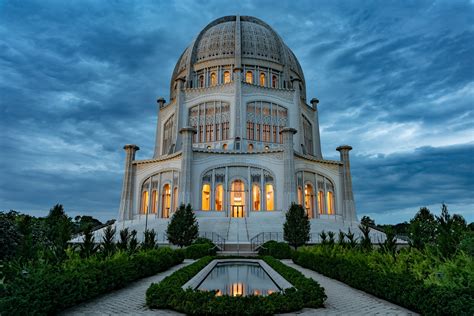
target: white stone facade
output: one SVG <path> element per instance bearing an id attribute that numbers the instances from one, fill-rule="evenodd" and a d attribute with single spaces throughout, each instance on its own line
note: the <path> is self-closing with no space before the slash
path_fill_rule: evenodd
<path id="1" fill-rule="evenodd" d="M 269 231 L 261 219 L 270 212 L 283 214 L 293 202 L 304 205 L 312 221 L 352 222 L 357 221 L 351 181 L 349 159 L 350 146 L 340 146 L 341 161 L 324 160 L 321 151 L 317 99 L 307 103 L 305 81 L 302 70 L 295 56 L 271 27 L 259 19 L 245 16 L 227 16 L 214 21 L 204 28 L 178 60 L 171 81 L 170 101 L 158 99 L 156 139 L 154 158 L 138 161 L 135 156 L 138 146 L 125 145 L 127 155 L 119 216 L 119 221 L 124 222 L 146 217 L 168 219 L 180 203 L 191 203 L 200 219 L 212 222 L 214 218 L 246 218 L 246 225 L 258 217 L 262 223 L 261 232 Z"/>

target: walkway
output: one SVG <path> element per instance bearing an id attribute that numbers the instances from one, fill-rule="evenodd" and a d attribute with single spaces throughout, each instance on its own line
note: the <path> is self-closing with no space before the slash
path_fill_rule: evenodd
<path id="1" fill-rule="evenodd" d="M 122 289 L 115 291 L 73 307 L 62 312 L 61 315 L 134 315 L 183 315 L 170 310 L 149 310 L 145 304 L 145 293 L 152 282 L 157 283 L 177 270 L 195 261 L 186 259 L 184 262 L 156 275 L 139 280 Z"/>
<path id="2" fill-rule="evenodd" d="M 361 291 L 353 288 L 341 282 L 324 276 L 314 271 L 307 269 L 295 264 L 290 260 L 280 260 L 285 264 L 303 273 L 306 277 L 310 277 L 316 281 L 323 287 L 328 298 L 325 304 L 325 309 L 305 309 L 295 314 L 284 314 L 287 315 L 375 315 L 417 315 L 417 314 L 387 301 L 383 300 Z"/>

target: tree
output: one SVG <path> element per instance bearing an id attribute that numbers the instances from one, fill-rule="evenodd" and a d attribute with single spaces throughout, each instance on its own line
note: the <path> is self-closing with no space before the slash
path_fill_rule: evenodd
<path id="1" fill-rule="evenodd" d="M 415 248 L 422 250 L 429 244 L 433 243 L 435 239 L 436 229 L 436 222 L 435 218 L 428 208 L 422 207 L 410 221 L 409 229 L 410 245 Z"/>
<path id="2" fill-rule="evenodd" d="M 286 221 L 284 224 L 284 240 L 288 242 L 288 244 L 296 249 L 304 244 L 309 241 L 310 237 L 310 222 L 307 214 L 302 206 L 294 203 L 292 203 L 289 210 L 286 214 Z"/>
<path id="3" fill-rule="evenodd" d="M 84 230 L 84 233 L 83 242 L 80 246 L 80 254 L 82 258 L 87 258 L 96 253 L 97 249 L 98 249 L 98 245 L 95 244 L 95 240 L 91 226 L 86 226 Z"/>
<path id="4" fill-rule="evenodd" d="M 128 228 L 123 228 L 125 229 L 120 230 L 119 235 L 120 238 L 118 244 L 117 242 L 117 247 L 119 250 L 126 251 L 128 248 L 128 246 L 130 238 L 130 234 Z"/>
<path id="5" fill-rule="evenodd" d="M 375 227 L 375 221 L 368 216 L 363 216 L 360 222 L 361 222 L 362 225 L 365 225 L 371 227 Z"/>
<path id="6" fill-rule="evenodd" d="M 83 232 L 86 227 L 89 226 L 93 229 L 97 227 L 102 225 L 102 222 L 95 218 L 87 215 L 81 216 L 80 217 L 79 215 L 74 218 L 75 222 L 74 221 L 75 231 L 76 233 L 80 233 Z"/>
<path id="7" fill-rule="evenodd" d="M 102 238 L 102 252 L 106 257 L 112 255 L 115 251 L 116 246 L 114 242 L 114 238 L 116 231 L 116 229 L 111 226 L 107 226 L 104 230 L 104 235 Z"/>
<path id="8" fill-rule="evenodd" d="M 390 228 L 386 228 L 384 232 L 385 232 L 386 237 L 384 241 L 381 246 L 381 250 L 390 254 L 395 255 L 396 249 L 396 240 L 395 233 L 394 229 Z"/>
<path id="9" fill-rule="evenodd" d="M 67 216 L 61 204 L 56 204 L 50 211 L 48 215 L 45 220 L 46 235 L 52 247 L 52 251 L 55 259 L 59 261 L 65 259 L 66 255 L 65 251 L 72 236 L 72 223 L 71 219 Z"/>
<path id="10" fill-rule="evenodd" d="M 22 235 L 19 231 L 15 223 L 16 212 L 11 211 L 7 213 L 0 212 L 0 245 L 1 243 L 0 252 L 0 261 L 10 258 L 15 256 L 19 250 L 19 246 L 22 241 Z"/>
<path id="11" fill-rule="evenodd" d="M 436 243 L 438 249 L 441 255 L 446 259 L 451 257 L 457 250 L 465 232 L 467 231 L 467 226 L 464 218 L 460 215 L 454 214 L 456 215 L 451 216 L 448 211 L 447 207 L 443 202 L 442 207 L 442 211 L 440 216 L 436 216 L 436 220 L 438 224 L 437 228 Z"/>
<path id="12" fill-rule="evenodd" d="M 148 229 L 144 231 L 144 240 L 142 244 L 142 249 L 148 250 L 153 249 L 157 247 L 156 240 L 156 234 L 154 230 L 155 229 L 149 230 Z"/>
<path id="13" fill-rule="evenodd" d="M 370 232 L 371 228 L 367 225 L 362 224 L 360 225 L 359 226 L 360 231 L 361 229 L 362 235 L 359 246 L 362 250 L 367 251 L 371 251 L 372 249 L 372 243 L 370 237 Z"/>
<path id="14" fill-rule="evenodd" d="M 195 215 L 192 208 L 190 204 L 187 205 L 181 204 L 171 219 L 168 225 L 166 233 L 169 241 L 173 244 L 181 247 L 190 245 L 198 236 L 198 224 L 196 220 Z"/>
<path id="15" fill-rule="evenodd" d="M 138 249 L 138 243 L 139 245 L 137 238 L 137 232 L 136 230 L 132 230 L 130 234 L 128 250 L 130 254 L 131 254 L 135 253 Z"/>

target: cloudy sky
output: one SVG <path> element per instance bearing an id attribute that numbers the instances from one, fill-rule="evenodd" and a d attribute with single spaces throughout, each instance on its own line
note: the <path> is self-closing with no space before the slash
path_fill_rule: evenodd
<path id="1" fill-rule="evenodd" d="M 474 1 L 277 1 L 209 1 L 204 6 L 203 1 L 2 1 L 0 7 L 0 210 L 13 209 L 43 216 L 53 204 L 62 203 L 69 215 L 90 214 L 103 220 L 116 217 L 119 203 L 124 161 L 123 144 L 134 143 L 141 147 L 137 159 L 151 158 L 154 143 L 156 99 L 160 95 L 168 99 L 170 76 L 178 57 L 203 27 L 216 18 L 226 15 L 252 15 L 263 19 L 279 33 L 298 58 L 305 73 L 308 96 L 320 98 L 320 118 L 323 152 L 327 159 L 339 159 L 335 148 L 341 144 L 351 144 L 355 149 L 351 152 L 354 189 L 358 214 L 371 216 L 379 223 L 394 223 L 410 219 L 422 205 L 438 213 L 442 202 L 447 203 L 450 211 L 462 214 L 469 222 L 474 219 Z"/>

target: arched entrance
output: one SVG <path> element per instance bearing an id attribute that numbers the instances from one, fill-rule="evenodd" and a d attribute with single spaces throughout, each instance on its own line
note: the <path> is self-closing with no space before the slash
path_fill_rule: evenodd
<path id="1" fill-rule="evenodd" d="M 313 209 L 313 201 L 314 197 L 313 188 L 311 184 L 306 184 L 305 187 L 305 209 L 307 214 L 309 218 L 314 218 Z"/>
<path id="2" fill-rule="evenodd" d="M 243 181 L 241 180 L 236 180 L 232 182 L 231 187 L 230 196 L 231 216 L 234 217 L 243 217 L 246 215 L 244 214 L 245 208 L 245 186 Z"/>

